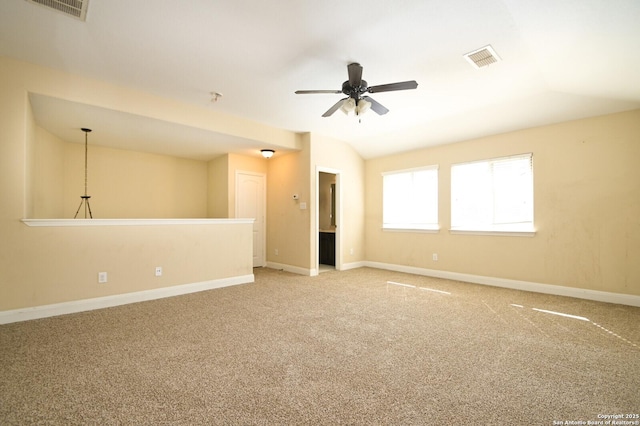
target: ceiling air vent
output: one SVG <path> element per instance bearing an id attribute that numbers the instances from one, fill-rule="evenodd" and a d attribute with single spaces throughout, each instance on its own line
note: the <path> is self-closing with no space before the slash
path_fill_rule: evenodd
<path id="1" fill-rule="evenodd" d="M 57 11 L 62 13 L 85 22 L 87 10 L 89 0 L 26 0 L 27 2 L 40 5 Z"/>
<path id="2" fill-rule="evenodd" d="M 491 46 L 487 44 L 487 46 L 463 55 L 467 61 L 469 61 L 474 67 L 478 69 L 489 66 L 491 64 L 498 62 L 500 58 Z"/>

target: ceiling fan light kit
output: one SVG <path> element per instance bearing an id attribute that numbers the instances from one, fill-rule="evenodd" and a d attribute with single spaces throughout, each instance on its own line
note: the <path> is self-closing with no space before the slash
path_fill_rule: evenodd
<path id="1" fill-rule="evenodd" d="M 354 111 L 356 108 L 356 104 L 354 99 L 353 98 L 349 98 L 342 101 L 342 105 L 340 109 L 343 112 L 348 115 L 349 113 Z"/>
<path id="2" fill-rule="evenodd" d="M 392 91 L 416 89 L 418 85 L 415 80 L 373 86 L 369 87 L 366 81 L 362 79 L 362 75 L 363 67 L 357 63 L 352 63 L 348 65 L 348 80 L 343 83 L 341 90 L 299 90 L 294 93 L 299 94 L 344 94 L 348 96 L 340 100 L 322 115 L 324 117 L 330 117 L 336 110 L 341 109 L 346 115 L 353 111 L 358 115 L 363 114 L 370 109 L 380 115 L 386 114 L 389 110 L 369 96 L 365 96 L 366 93 L 375 93 Z"/>
<path id="3" fill-rule="evenodd" d="M 359 115 L 363 114 L 368 111 L 371 107 L 372 104 L 365 99 L 361 99 L 358 103 L 356 110 L 356 114 Z"/>
<path id="4" fill-rule="evenodd" d="M 347 115 L 353 112 L 358 116 L 363 114 L 370 109 L 372 103 L 363 98 L 357 101 L 350 97 L 342 101 L 342 105 L 340 108 L 341 111 Z"/>

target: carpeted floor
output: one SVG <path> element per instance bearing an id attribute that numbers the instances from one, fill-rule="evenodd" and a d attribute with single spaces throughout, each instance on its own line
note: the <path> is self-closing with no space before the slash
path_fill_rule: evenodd
<path id="1" fill-rule="evenodd" d="M 550 425 L 554 422 L 606 420 L 603 416 L 640 413 L 640 308 L 502 289 L 386 271 L 365 268 L 343 272 L 326 272 L 317 277 L 305 277 L 268 269 L 257 269 L 255 283 L 96 311 L 0 326 L 0 424 L 310 424 L 447 425 L 486 424 Z"/>

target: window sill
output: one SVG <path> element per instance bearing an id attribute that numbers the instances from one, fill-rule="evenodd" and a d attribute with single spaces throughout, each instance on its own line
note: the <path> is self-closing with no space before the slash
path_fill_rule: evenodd
<path id="1" fill-rule="evenodd" d="M 509 230 L 487 229 L 457 229 L 453 228 L 448 231 L 453 235 L 473 235 L 496 236 L 502 236 L 525 237 L 533 237 L 537 234 L 535 230 L 514 230 L 516 229 Z"/>
<path id="2" fill-rule="evenodd" d="M 388 227 L 384 227 L 382 228 L 383 232 L 399 232 L 422 233 L 427 233 L 434 234 L 439 233 L 440 229 L 439 227 L 429 228 L 400 228 Z"/>

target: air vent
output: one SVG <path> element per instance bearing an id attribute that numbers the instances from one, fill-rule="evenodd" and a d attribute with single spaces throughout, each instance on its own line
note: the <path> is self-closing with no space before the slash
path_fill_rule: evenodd
<path id="1" fill-rule="evenodd" d="M 482 48 L 466 54 L 464 56 L 474 67 L 478 69 L 489 66 L 489 65 L 500 61 L 500 57 L 496 53 L 492 47 L 489 45 Z"/>
<path id="2" fill-rule="evenodd" d="M 87 10 L 89 0 L 26 0 L 27 2 L 40 5 L 57 11 L 62 13 L 85 22 Z"/>

